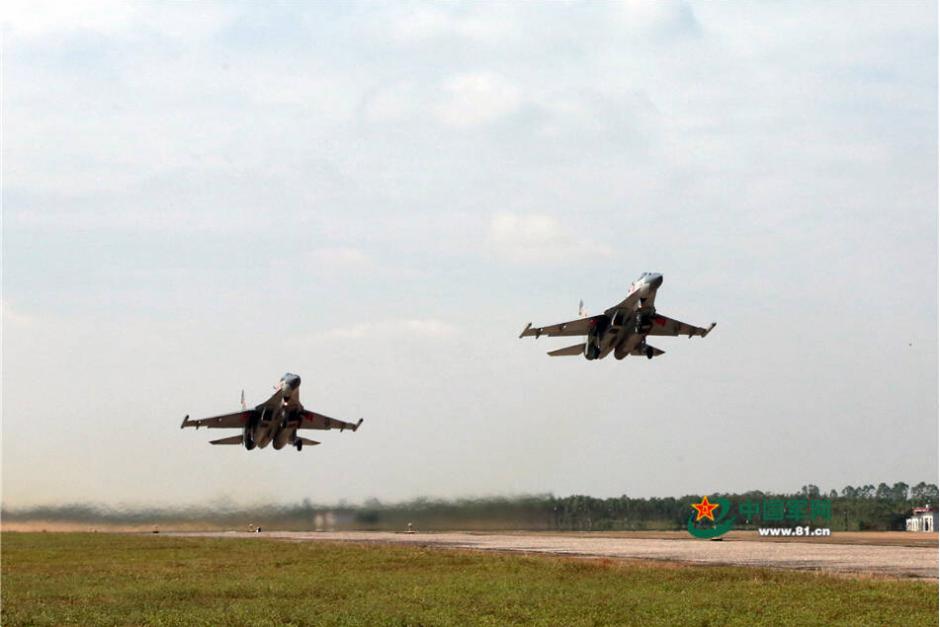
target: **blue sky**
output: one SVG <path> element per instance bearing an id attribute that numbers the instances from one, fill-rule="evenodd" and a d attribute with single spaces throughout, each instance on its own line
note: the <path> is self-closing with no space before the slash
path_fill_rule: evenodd
<path id="1" fill-rule="evenodd" d="M 858 483 L 937 479 L 937 15 L 934 3 L 749 3 L 444 3 L 259 4 L 254 3 L 25 5 L 3 15 L 3 503 L 9 505 L 71 501 L 121 503 L 365 499 L 545 492 L 640 496 Z M 697 324 L 720 322 L 708 340 L 663 339 L 661 359 L 592 362 L 544 356 L 564 341 L 515 339 L 525 322 L 551 323 L 573 318 L 580 298 L 595 312 L 618 301 L 644 270 L 666 275 L 657 303 L 663 313 Z M 305 405 L 333 416 L 367 419 L 357 434 L 323 433 L 323 445 L 304 453 L 210 449 L 205 432 L 180 432 L 178 420 L 236 409 L 240 388 L 257 403 L 286 369 L 302 374 Z"/>

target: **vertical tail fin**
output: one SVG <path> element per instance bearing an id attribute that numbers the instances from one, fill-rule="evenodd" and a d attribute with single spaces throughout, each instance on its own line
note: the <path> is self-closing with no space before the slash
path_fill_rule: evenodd
<path id="1" fill-rule="evenodd" d="M 583 299 L 579 301 L 578 314 L 579 319 L 580 318 L 584 318 L 588 316 L 587 312 L 584 308 L 584 304 Z"/>

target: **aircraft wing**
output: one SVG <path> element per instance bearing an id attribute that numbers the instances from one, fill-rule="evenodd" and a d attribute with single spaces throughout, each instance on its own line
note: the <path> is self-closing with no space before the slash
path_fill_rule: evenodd
<path id="1" fill-rule="evenodd" d="M 249 421 L 253 413 L 252 409 L 240 412 L 195 420 L 190 420 L 188 414 L 184 419 L 181 428 L 189 427 L 224 428 L 242 428 Z"/>
<path id="2" fill-rule="evenodd" d="M 686 335 L 690 337 L 695 336 L 705 337 L 717 324 L 713 323 L 707 328 L 698 327 L 657 314 L 653 318 L 653 323 L 648 335 L 659 336 L 675 336 Z"/>
<path id="3" fill-rule="evenodd" d="M 519 336 L 519 338 L 533 336 L 537 338 L 543 335 L 552 337 L 559 336 L 574 336 L 587 335 L 598 323 L 601 319 L 605 319 L 607 316 L 592 316 L 568 322 L 542 327 L 533 328 L 530 322 Z"/>
<path id="4" fill-rule="evenodd" d="M 301 429 L 317 429 L 321 430 L 338 429 L 341 431 L 348 429 L 356 431 L 363 421 L 361 418 L 357 423 L 349 423 L 307 410 L 303 410 L 301 424 L 296 428 Z"/>

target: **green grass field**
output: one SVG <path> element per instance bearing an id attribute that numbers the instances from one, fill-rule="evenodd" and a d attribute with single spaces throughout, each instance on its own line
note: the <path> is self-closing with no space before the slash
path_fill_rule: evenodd
<path id="1" fill-rule="evenodd" d="M 938 624 L 938 586 L 936 582 L 844 578 L 797 572 L 724 567 L 694 567 L 546 557 L 532 557 L 403 547 L 229 539 L 177 538 L 158 535 L 6 533 L 2 534 L 2 625 L 223 624 L 280 625 L 479 625 L 532 624 L 554 625 L 663 624 L 673 625 L 834 624 L 869 625 L 904 624 Z"/>

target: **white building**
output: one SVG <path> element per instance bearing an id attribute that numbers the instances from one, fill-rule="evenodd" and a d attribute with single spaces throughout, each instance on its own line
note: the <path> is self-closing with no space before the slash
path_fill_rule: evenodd
<path id="1" fill-rule="evenodd" d="M 920 532 L 937 532 L 938 528 L 938 512 L 932 510 L 928 504 L 927 506 L 914 508 L 911 517 L 906 520 L 906 530 Z"/>
<path id="2" fill-rule="evenodd" d="M 314 527 L 315 531 L 334 531 L 336 526 L 336 518 L 334 513 L 330 511 L 325 512 L 320 512 L 315 514 L 314 519 Z"/>

